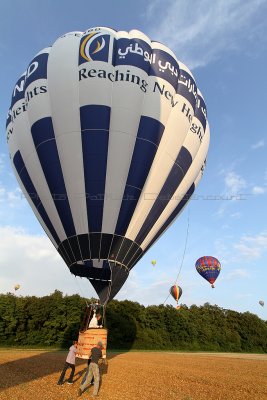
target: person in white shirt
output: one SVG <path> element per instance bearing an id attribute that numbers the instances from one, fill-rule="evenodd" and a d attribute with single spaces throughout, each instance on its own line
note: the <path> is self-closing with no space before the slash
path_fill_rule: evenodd
<path id="1" fill-rule="evenodd" d="M 73 384 L 73 378 L 75 371 L 75 359 L 77 350 L 77 346 L 78 342 L 76 341 L 74 341 L 72 346 L 69 348 L 69 352 L 66 359 L 63 369 L 57 384 L 60 385 L 62 385 L 64 380 L 65 374 L 68 368 L 71 368 L 71 372 L 67 383 L 69 384 Z"/>

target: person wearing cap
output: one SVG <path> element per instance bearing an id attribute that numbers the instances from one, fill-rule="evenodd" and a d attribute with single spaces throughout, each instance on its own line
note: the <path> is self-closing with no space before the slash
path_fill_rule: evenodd
<path id="1" fill-rule="evenodd" d="M 90 385 L 92 379 L 94 376 L 94 384 L 93 397 L 96 397 L 98 394 L 100 379 L 99 367 L 98 363 L 100 358 L 102 358 L 102 353 L 103 345 L 101 341 L 99 341 L 97 345 L 91 349 L 89 356 L 90 359 L 91 357 L 91 361 L 89 365 L 85 380 L 83 380 L 78 391 L 78 398 L 82 394 L 86 387 Z"/>

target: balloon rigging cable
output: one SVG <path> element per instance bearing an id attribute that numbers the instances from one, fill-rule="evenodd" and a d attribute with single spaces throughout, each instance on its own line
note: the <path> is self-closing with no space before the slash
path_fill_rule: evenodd
<path id="1" fill-rule="evenodd" d="M 181 272 L 181 271 L 183 264 L 184 260 L 187 247 L 188 238 L 189 232 L 189 207 L 188 209 L 188 213 L 187 224 L 187 228 L 185 244 L 184 250 L 181 263 L 180 268 L 177 275 L 176 279 L 175 284 L 177 284 L 178 279 Z"/>
<path id="2" fill-rule="evenodd" d="M 82 289 L 77 279 L 75 278 L 77 278 L 75 275 L 74 279 L 78 288 L 78 290 L 82 295 L 82 296 L 84 299 L 88 308 L 89 305 L 84 294 Z"/>
<path id="3" fill-rule="evenodd" d="M 175 282 L 175 286 L 176 285 L 182 269 L 184 260 L 187 247 L 188 238 L 189 234 L 189 215 L 190 217 L 189 211 L 189 207 L 188 209 L 187 226 L 186 238 L 185 243 L 184 250 L 180 266 Z M 170 292 L 163 303 L 163 305 L 165 304 L 168 299 L 170 295 Z"/>

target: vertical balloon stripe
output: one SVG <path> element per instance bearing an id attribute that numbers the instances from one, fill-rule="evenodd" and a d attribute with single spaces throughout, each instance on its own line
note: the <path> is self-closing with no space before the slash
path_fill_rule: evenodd
<path id="1" fill-rule="evenodd" d="M 173 291 L 174 296 L 176 300 L 177 302 L 178 300 L 179 294 L 179 290 L 177 286 L 174 286 Z"/>
<path id="2" fill-rule="evenodd" d="M 113 65 L 119 66 L 121 65 L 134 66 L 146 72 L 150 71 L 150 64 L 149 59 L 152 53 L 150 45 L 144 40 L 132 37 L 132 38 L 126 36 L 116 39 L 114 45 L 114 50 Z M 147 54 L 147 57 L 144 57 L 144 53 Z"/>
<path id="3" fill-rule="evenodd" d="M 82 152 L 82 144 L 80 120 L 80 110 L 79 85 L 74 83 L 78 78 L 78 69 L 77 62 L 80 39 L 82 32 L 72 32 L 61 37 L 54 43 L 49 55 L 47 70 L 48 89 L 50 107 L 53 111 L 51 115 L 56 143 L 69 202 L 75 229 L 77 235 L 88 233 L 88 227 L 86 201 L 84 179 L 84 172 Z M 71 168 L 69 168 L 69 160 L 71 160 Z M 62 62 L 62 60 L 67 60 L 67 62 Z"/>
<path id="4" fill-rule="evenodd" d="M 42 219 L 47 228 L 50 232 L 58 246 L 60 242 L 60 240 L 55 230 L 42 204 L 35 188 L 28 173 L 21 155 L 20 151 L 17 151 L 13 159 L 14 165 L 23 185 L 35 207 Z"/>
<path id="5" fill-rule="evenodd" d="M 116 228 L 124 195 L 128 174 L 133 154 L 136 144 L 136 138 L 138 131 L 147 82 L 147 74 L 149 70 L 149 64 L 144 62 L 143 58 L 139 54 L 127 51 L 130 49 L 148 49 L 149 45 L 144 41 L 134 37 L 131 37 L 132 33 L 121 32 L 115 36 L 113 44 L 113 60 L 114 70 L 112 76 L 113 77 L 111 115 L 110 122 L 110 134 L 108 154 L 106 182 L 106 195 L 104 206 L 103 226 L 102 227 L 103 232 L 116 233 L 120 233 Z M 127 48 L 125 55 L 122 55 L 121 51 L 125 52 Z M 124 151 L 120 151 L 123 147 Z"/>
<path id="6" fill-rule="evenodd" d="M 71 261 L 66 252 L 63 246 L 60 247 L 60 245 L 57 250 L 59 254 L 63 259 L 66 264 L 66 265 L 70 265 L 71 263 Z"/>
<path id="7" fill-rule="evenodd" d="M 105 189 L 106 171 L 108 149 L 109 133 L 110 107 L 97 105 L 88 105 L 80 108 L 80 113 L 82 136 L 83 157 L 84 167 L 85 184 L 89 232 L 101 232 L 103 216 L 103 210 Z"/>
<path id="8" fill-rule="evenodd" d="M 104 130 L 109 131 L 110 115 L 110 108 L 109 106 L 99 105 L 87 105 L 81 107 L 80 110 L 81 128 L 82 132 L 89 130 Z"/>
<path id="9" fill-rule="evenodd" d="M 90 243 L 89 239 L 89 235 L 87 233 L 78 236 L 79 246 L 81 250 L 82 258 L 82 260 L 91 259 Z"/>
<path id="10" fill-rule="evenodd" d="M 161 191 L 171 170 L 190 127 L 190 123 L 187 117 L 186 113 L 181 112 L 177 104 L 185 104 L 186 111 L 192 116 L 193 110 L 189 103 L 184 100 L 180 95 L 175 96 L 175 93 L 168 83 L 163 81 L 156 81 L 153 86 L 155 92 L 153 96 L 151 94 L 147 97 L 153 103 L 153 98 L 157 97 L 161 102 L 161 114 L 165 114 L 164 118 L 165 127 L 160 144 L 152 164 L 141 195 L 126 233 L 127 236 L 133 240 L 136 238 L 155 202 L 155 198 Z M 158 97 L 159 93 L 163 94 L 162 98 Z M 155 110 L 158 104 L 153 104 Z M 167 100 L 168 95 L 171 101 Z M 163 95 L 166 93 L 167 97 Z"/>
<path id="11" fill-rule="evenodd" d="M 47 61 L 49 56 L 50 48 L 46 48 L 39 53 L 30 63 L 25 75 L 24 94 L 24 101 L 20 105 L 22 112 L 17 117 L 14 124 L 14 135 L 15 133 L 18 149 L 20 150 L 30 177 L 50 220 L 61 241 L 65 239 L 67 234 L 64 228 L 55 204 L 55 200 L 52 195 L 41 164 L 31 132 L 31 127 L 38 121 L 51 116 L 51 111 L 49 101 L 47 78 Z M 49 164 L 49 153 L 45 155 L 46 160 Z M 17 103 L 14 108 L 18 107 Z M 56 170 L 52 173 L 56 174 Z"/>
<path id="12" fill-rule="evenodd" d="M 206 106 L 204 100 L 201 95 L 202 94 L 198 93 L 198 97 L 197 104 L 195 111 L 195 116 L 201 123 L 204 129 L 204 132 L 206 129 L 206 123 L 207 119 Z"/>
<path id="13" fill-rule="evenodd" d="M 87 208 L 89 232 L 101 232 L 104 199 L 105 186 L 106 166 L 107 154 L 105 150 L 108 146 L 108 135 L 106 131 L 92 131 L 90 132 L 83 132 L 82 138 L 84 161 L 85 184 Z M 97 153 L 92 152 L 97 149 L 94 145 L 96 141 L 96 134 L 98 142 Z"/>
<path id="14" fill-rule="evenodd" d="M 153 51 L 151 67 L 150 71 L 150 75 L 161 78 L 165 80 L 171 84 L 176 91 L 178 85 L 179 67 L 177 60 L 168 52 L 154 47 Z"/>
<path id="15" fill-rule="evenodd" d="M 48 57 L 49 53 L 45 52 L 44 53 L 38 54 L 31 62 L 27 70 L 26 76 L 25 87 L 25 91 L 31 83 L 39 79 L 47 79 L 47 65 Z"/>
<path id="16" fill-rule="evenodd" d="M 15 85 L 13 91 L 11 101 L 10 110 L 12 109 L 15 104 L 16 103 L 20 100 L 24 100 L 25 87 L 26 71 L 19 79 Z M 11 114 L 12 116 L 12 113 Z M 16 113 L 15 114 L 16 116 Z"/>
<path id="17" fill-rule="evenodd" d="M 137 261 L 141 256 L 143 253 L 142 249 L 140 247 L 135 251 L 134 251 L 137 246 L 135 243 L 135 246 L 132 248 L 130 250 L 127 254 L 124 260 L 124 264 L 125 264 L 131 269 L 135 265 Z M 134 253 L 132 257 L 131 256 L 132 253 Z"/>
<path id="18" fill-rule="evenodd" d="M 31 128 L 33 140 L 35 145 L 36 151 L 49 188 L 61 221 L 67 236 L 72 236 L 76 235 L 75 229 L 69 204 L 59 158 L 53 130 L 52 121 L 50 117 L 47 117 L 34 123 Z M 49 153 L 49 158 L 47 157 Z"/>
<path id="19" fill-rule="evenodd" d="M 100 250 L 101 254 L 101 258 L 107 259 L 109 258 L 110 250 L 113 238 L 113 235 L 109 234 L 102 233 L 101 238 L 101 248 Z"/>
<path id="20" fill-rule="evenodd" d="M 162 226 L 149 244 L 148 247 L 144 248 L 146 253 L 149 249 L 157 240 L 168 228 L 171 225 L 190 199 L 195 190 L 195 184 L 192 184 L 188 191 L 185 195 L 171 214 Z"/>
<path id="21" fill-rule="evenodd" d="M 68 238 L 68 243 L 71 248 L 73 256 L 74 256 L 75 261 L 83 260 L 82 259 L 82 255 L 79 243 L 77 236 L 73 236 Z"/>
<path id="22" fill-rule="evenodd" d="M 179 165 L 185 176 L 192 163 L 192 156 L 190 152 L 183 146 L 182 145 L 180 152 L 179 152 L 175 162 L 178 166 Z"/>
<path id="23" fill-rule="evenodd" d="M 178 304 L 178 301 L 182 294 L 182 288 L 177 285 L 175 285 L 170 288 L 170 293 L 172 296 L 176 301 Z"/>
<path id="24" fill-rule="evenodd" d="M 187 71 L 183 69 L 185 67 L 181 67 L 180 73 L 179 76 L 177 93 L 184 97 L 190 103 L 194 110 L 195 110 L 197 98 L 197 86 L 193 77 L 192 74 Z"/>
<path id="25" fill-rule="evenodd" d="M 148 175 L 164 130 L 164 126 L 158 121 L 150 117 L 142 116 L 140 122 L 138 133 L 133 155 L 126 186 L 124 193 L 115 233 L 120 235 L 124 235 L 127 229 L 133 214 L 140 195 Z"/>
<path id="26" fill-rule="evenodd" d="M 199 149 L 186 174 L 180 185 L 177 188 L 175 192 L 172 197 L 172 201 L 169 202 L 160 216 L 156 221 L 153 227 L 146 237 L 144 241 L 141 245 L 142 249 L 145 249 L 161 227 L 169 217 L 180 201 L 185 196 L 194 181 L 195 188 L 201 179 L 203 174 L 203 170 L 208 149 L 209 141 L 209 130 L 207 125 L 206 132 L 202 141 Z"/>
<path id="27" fill-rule="evenodd" d="M 139 198 L 140 197 L 141 189 L 127 185 L 126 185 L 119 214 L 117 223 L 115 233 L 119 235 L 125 235 L 125 233 L 128 227 L 135 209 Z"/>
<path id="28" fill-rule="evenodd" d="M 192 161 L 190 153 L 183 147 L 182 147 L 172 168 L 159 194 L 156 198 L 155 202 L 148 215 L 142 227 L 135 240 L 139 245 L 141 244 L 168 203 L 172 201 L 172 197 L 180 183 L 181 183 Z"/>
<path id="29" fill-rule="evenodd" d="M 36 149 L 43 145 L 46 142 L 55 140 L 54 132 L 51 118 L 50 117 L 46 117 L 41 120 L 39 120 L 33 124 L 31 130 L 34 143 Z"/>
<path id="30" fill-rule="evenodd" d="M 159 121 L 153 118 L 146 116 L 141 116 L 140 124 L 139 126 L 137 138 L 150 142 L 156 146 L 159 146 L 162 136 L 164 129 L 164 125 Z"/>

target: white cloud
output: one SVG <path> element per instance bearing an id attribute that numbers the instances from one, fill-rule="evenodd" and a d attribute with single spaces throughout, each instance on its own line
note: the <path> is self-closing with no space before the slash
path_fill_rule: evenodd
<path id="1" fill-rule="evenodd" d="M 6 155 L 4 153 L 0 153 L 0 175 L 4 169 L 4 163 Z"/>
<path id="2" fill-rule="evenodd" d="M 251 293 L 247 293 L 243 294 L 241 292 L 240 294 L 236 294 L 235 298 L 236 297 L 238 299 L 244 299 L 249 298 L 253 296 Z"/>
<path id="3" fill-rule="evenodd" d="M 265 40 L 264 29 L 265 22 L 264 18 L 258 19 L 264 12 L 266 8 L 266 0 L 252 0 L 248 2 L 241 0 L 234 0 L 230 1 L 220 0 L 215 1 L 205 0 L 199 0 L 192 3 L 185 0 L 171 0 L 162 2 L 153 0 L 150 0 L 147 5 L 146 18 L 150 27 L 148 34 L 153 40 L 157 40 L 164 43 L 176 53 L 178 58 L 192 68 L 205 65 L 217 58 L 224 51 L 246 51 L 248 47 L 248 42 L 252 42 L 255 49 L 255 42 L 258 46 Z"/>
<path id="4" fill-rule="evenodd" d="M 241 217 L 241 213 L 239 212 L 235 212 L 231 214 L 230 217 L 236 219 L 240 219 Z"/>
<path id="5" fill-rule="evenodd" d="M 220 174 L 224 174 L 224 181 L 225 187 L 223 193 L 221 197 L 222 202 L 219 205 L 218 209 L 215 214 L 216 217 L 221 218 L 225 215 L 227 209 L 234 203 L 236 204 L 236 201 L 243 200 L 244 196 L 243 190 L 247 187 L 247 183 L 244 178 L 233 171 L 228 171 L 222 170 Z M 239 218 L 241 213 L 236 212 L 231 215 L 232 218 Z"/>
<path id="6" fill-rule="evenodd" d="M 265 193 L 267 189 L 265 187 L 255 186 L 252 188 L 252 193 L 256 195 L 263 194 Z"/>
<path id="7" fill-rule="evenodd" d="M 230 272 L 226 275 L 225 279 L 242 278 L 249 278 L 250 276 L 250 274 L 246 271 L 248 270 L 242 269 L 236 269 Z"/>
<path id="8" fill-rule="evenodd" d="M 53 250 L 53 246 L 45 236 L 41 235 L 31 235 L 26 232 L 23 228 L 17 227 L 5 226 L 0 228 L 0 233 L 1 239 L 0 243 L 1 263 L 5 263 L 16 262 L 15 260 L 19 259 L 19 253 L 23 254 L 24 257 L 28 260 L 40 261 L 40 260 L 45 258 L 54 257 L 58 258 L 57 253 Z"/>
<path id="9" fill-rule="evenodd" d="M 260 257 L 261 253 L 260 249 L 258 247 L 252 246 L 247 245 L 243 243 L 239 243 L 239 244 L 234 245 L 234 248 L 239 251 L 242 255 L 243 256 L 251 259 L 258 258 Z"/>
<path id="10" fill-rule="evenodd" d="M 265 144 L 264 140 L 261 140 L 251 146 L 251 149 L 254 150 L 265 146 Z"/>
<path id="11" fill-rule="evenodd" d="M 34 235 L 30 234 L 21 227 L 4 226 L 0 228 L 0 235 L 1 239 L 0 244 L 0 291 L 3 293 L 13 291 L 14 285 L 18 283 L 21 285 L 20 291 L 15 294 L 44 296 L 52 292 L 57 289 L 68 294 L 78 293 L 82 296 L 88 298 L 97 296 L 90 282 L 85 278 L 76 278 L 72 275 L 54 247 L 47 237 L 43 235 Z M 171 268 L 166 272 L 164 267 L 160 270 L 156 270 L 149 264 L 147 273 L 143 273 L 144 264 L 139 264 L 135 270 L 131 271 L 130 276 L 116 298 L 120 300 L 126 299 L 139 302 L 145 305 L 163 303 L 168 295 L 170 286 L 172 285 L 173 274 Z M 168 299 L 168 303 L 172 303 L 172 299 Z"/>
<path id="12" fill-rule="evenodd" d="M 129 277 L 117 296 L 116 295 L 116 299 L 121 300 L 127 299 L 134 301 L 139 298 L 138 302 L 145 305 L 152 304 L 156 304 L 163 303 L 169 295 L 169 289 L 171 285 L 170 280 L 164 280 L 162 281 L 158 280 L 149 282 L 142 280 L 142 275 L 135 273 L 135 271 L 131 271 Z"/>
<path id="13" fill-rule="evenodd" d="M 0 228 L 0 235 L 1 239 L 0 244 L 0 284 L 1 292 L 7 292 L 12 291 L 14 284 L 19 283 L 21 287 L 18 294 L 25 295 L 33 295 L 42 296 L 51 293 L 56 289 L 60 290 L 65 293 L 78 293 L 83 296 L 91 297 L 96 295 L 88 280 L 77 278 L 70 274 L 68 269 L 47 237 L 43 235 L 32 235 L 26 232 L 23 228 L 17 227 L 4 226 Z"/>
<path id="14" fill-rule="evenodd" d="M 247 258 L 248 259 L 255 259 L 260 258 L 263 254 L 263 253 L 267 251 L 267 235 L 266 233 L 262 233 L 252 237 L 254 236 L 245 236 L 240 239 L 239 243 L 235 244 L 234 247 L 242 256 Z"/>
<path id="15" fill-rule="evenodd" d="M 11 190 L 7 189 L 4 185 L 2 185 L 0 181 L 0 207 L 1 205 L 0 212 L 1 215 L 1 209 L 2 207 L 2 212 L 6 212 L 8 207 L 9 208 L 16 208 L 21 209 L 25 204 L 25 200 L 20 188 L 18 186 Z"/>
<path id="16" fill-rule="evenodd" d="M 241 190 L 246 188 L 247 185 L 245 179 L 243 178 L 239 175 L 234 172 L 228 172 L 225 177 L 225 183 L 227 192 L 231 195 L 235 195 L 239 194 Z"/>

